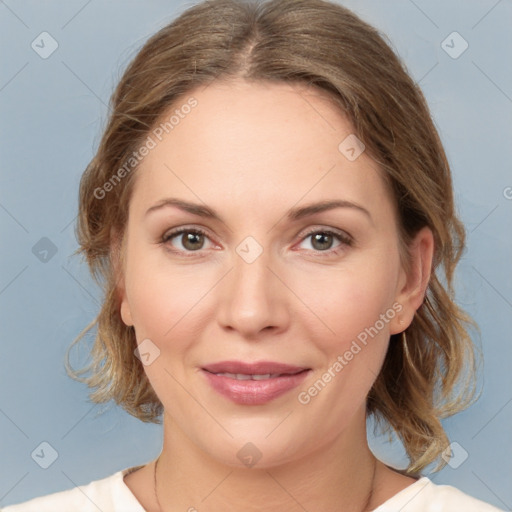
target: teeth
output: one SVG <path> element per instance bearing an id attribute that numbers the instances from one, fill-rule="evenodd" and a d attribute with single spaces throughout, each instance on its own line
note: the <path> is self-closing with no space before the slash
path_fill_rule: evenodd
<path id="1" fill-rule="evenodd" d="M 253 380 L 262 380 L 267 379 L 271 377 L 271 374 L 267 374 L 263 375 L 253 375 L 251 376 Z M 275 374 L 274 376 L 276 376 Z"/>
<path id="2" fill-rule="evenodd" d="M 243 374 L 236 374 L 230 373 L 224 372 L 226 373 L 217 373 L 216 375 L 238 380 L 263 380 L 280 376 L 280 374 L 257 374 L 253 375 Z"/>

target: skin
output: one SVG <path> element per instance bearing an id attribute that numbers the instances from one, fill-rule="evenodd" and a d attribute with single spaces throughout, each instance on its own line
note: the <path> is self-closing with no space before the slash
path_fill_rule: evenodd
<path id="1" fill-rule="evenodd" d="M 250 83 L 240 80 L 215 83 L 191 92 L 199 104 L 142 160 L 130 205 L 119 290 L 123 323 L 134 327 L 138 344 L 148 337 L 161 353 L 144 371 L 164 406 L 164 443 L 158 467 L 158 495 L 163 510 L 242 511 L 362 510 L 373 486 L 369 511 L 415 481 L 377 462 L 368 447 L 366 438 L 365 399 L 383 363 L 390 336 L 406 329 L 423 300 L 430 275 L 434 239 L 428 227 L 420 231 L 411 246 L 412 264 L 409 274 L 401 267 L 394 205 L 375 163 L 364 151 L 355 161 L 349 161 L 337 147 L 354 129 L 323 91 L 284 84 Z M 312 369 L 303 385 L 262 406 L 237 405 L 212 389 L 199 369 L 204 364 L 231 359 L 250 361 L 272 360 Z M 298 394 L 313 385 L 362 332 L 398 302 L 402 310 L 305 406 L 298 401 Z M 125 482 L 147 511 L 159 511 L 153 494 L 153 461 L 125 478 Z M 365 208 L 370 216 L 355 208 L 338 208 L 291 221 L 286 216 L 290 209 L 317 202 L 344 198 Z M 205 205 L 218 212 L 223 221 L 200 217 L 170 205 L 145 215 L 148 208 L 169 197 Z M 161 238 L 173 228 L 203 228 L 208 234 L 189 249 L 181 234 L 163 243 Z M 264 251 L 250 264 L 237 254 L 236 247 L 250 235 Z M 250 469 L 236 455 L 248 441 L 257 446 L 262 458 Z M 352 236 L 352 246 L 333 238 L 324 246 L 314 242 L 312 234 L 327 230 Z"/>

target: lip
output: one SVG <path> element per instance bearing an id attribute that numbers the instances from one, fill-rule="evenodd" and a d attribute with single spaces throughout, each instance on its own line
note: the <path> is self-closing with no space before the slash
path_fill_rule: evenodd
<path id="1" fill-rule="evenodd" d="M 302 383 L 311 370 L 308 368 L 275 362 L 265 361 L 249 363 L 238 361 L 224 361 L 206 365 L 200 369 L 214 390 L 234 402 L 241 405 L 263 405 L 290 391 Z M 238 380 L 229 376 L 217 375 L 221 373 L 252 375 L 273 375 L 271 377 L 260 380 Z"/>

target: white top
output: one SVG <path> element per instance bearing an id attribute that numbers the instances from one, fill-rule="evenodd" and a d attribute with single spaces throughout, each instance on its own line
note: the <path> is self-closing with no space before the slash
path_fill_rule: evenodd
<path id="1" fill-rule="evenodd" d="M 134 466 L 119 471 L 108 477 L 72 489 L 38 497 L 22 503 L 5 507 L 0 512 L 99 512 L 145 512 L 143 508 L 123 480 L 124 476 L 143 466 Z M 434 484 L 428 477 L 422 477 L 375 509 L 374 512 L 505 512 L 472 497 L 451 486 Z"/>

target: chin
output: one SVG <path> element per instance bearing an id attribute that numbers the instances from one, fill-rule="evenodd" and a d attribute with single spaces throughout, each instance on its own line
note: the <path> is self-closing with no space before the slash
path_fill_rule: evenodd
<path id="1" fill-rule="evenodd" d="M 217 450 L 210 452 L 210 456 L 220 463 L 232 468 L 241 469 L 251 469 L 255 470 L 270 469 L 290 462 L 299 457 L 299 454 L 295 453 L 295 457 L 291 454 L 287 456 L 283 453 L 282 447 L 277 447 L 272 443 L 263 444 L 258 442 L 254 443 L 250 441 L 244 441 L 239 443 L 235 442 L 221 451 Z"/>
<path id="2" fill-rule="evenodd" d="M 286 413 L 276 422 L 248 420 L 245 429 L 239 422 L 238 429 L 226 425 L 227 430 L 234 436 L 223 435 L 218 438 L 197 439 L 195 444 L 217 462 L 233 468 L 260 469 L 268 469 L 286 464 L 299 459 L 315 449 L 314 442 L 319 440 L 306 436 L 307 430 L 296 425 L 297 429 L 278 425 L 288 413 Z M 268 428 L 271 422 L 272 427 Z M 255 421 L 258 425 L 254 425 Z"/>

